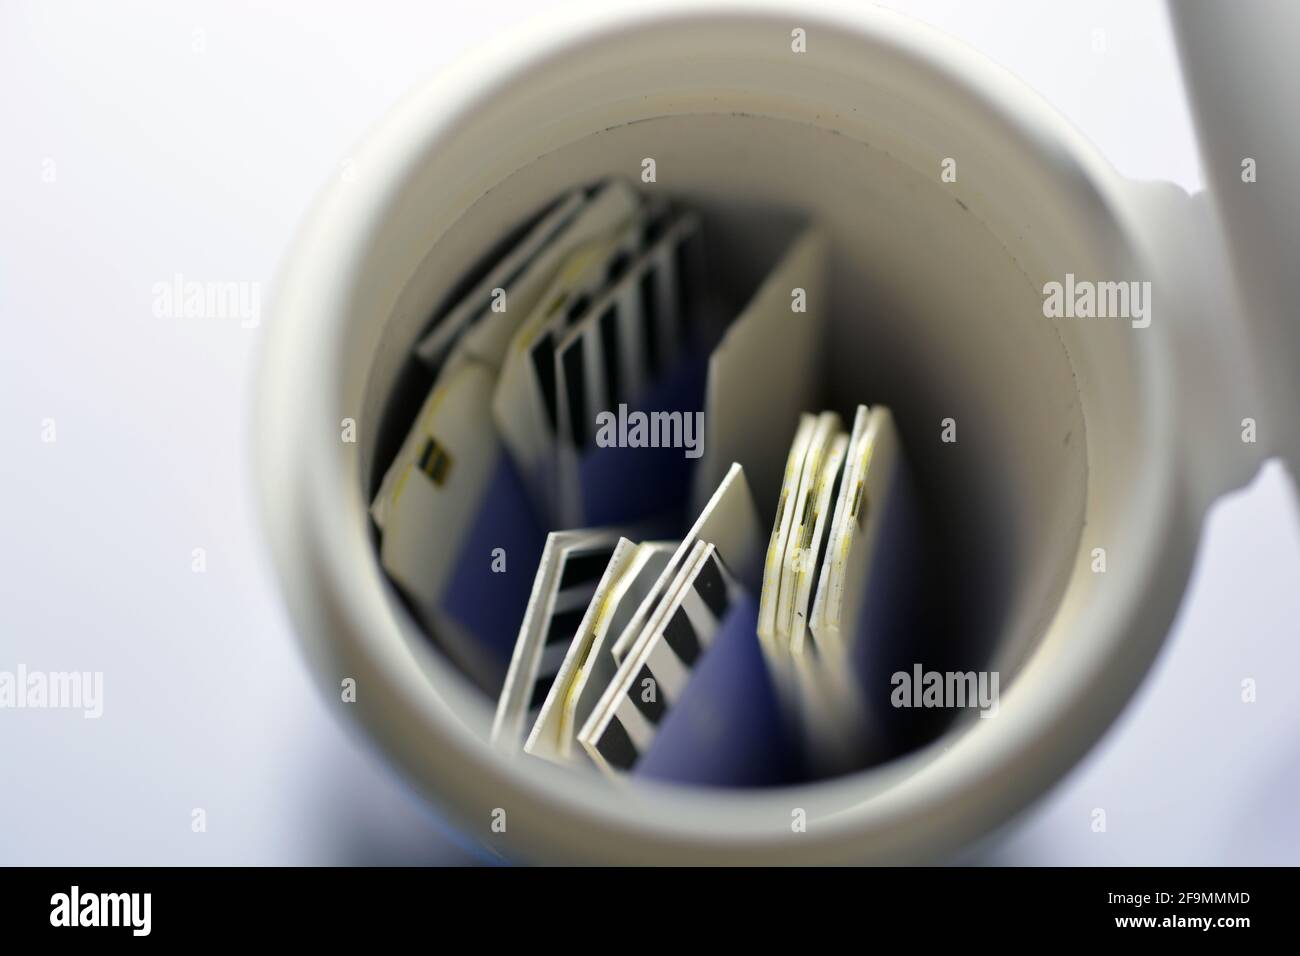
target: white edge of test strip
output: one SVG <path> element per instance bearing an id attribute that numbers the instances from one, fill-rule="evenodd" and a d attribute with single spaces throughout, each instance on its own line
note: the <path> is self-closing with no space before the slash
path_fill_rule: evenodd
<path id="1" fill-rule="evenodd" d="M 576 744 L 577 732 L 585 718 L 579 715 L 578 708 L 584 698 L 589 699 L 587 689 L 603 652 L 612 665 L 612 672 L 606 679 L 607 684 L 619 667 L 605 643 L 613 622 L 630 590 L 640 583 L 642 574 L 662 555 L 665 568 L 678 542 L 655 542 L 643 542 L 638 548 L 633 565 L 615 586 L 596 624 L 596 634 L 590 651 L 583 660 L 580 668 L 566 694 L 560 720 L 559 747 L 561 756 L 568 761 L 579 760 L 586 762 L 585 752 Z M 589 713 L 599 701 L 599 696 L 591 702 Z"/>
<path id="2" fill-rule="evenodd" d="M 498 701 L 490 736 L 492 744 L 513 751 L 520 747 L 523 721 L 526 716 L 526 704 L 540 659 L 540 631 L 549 623 L 557 593 L 556 583 L 562 568 L 561 550 L 592 535 L 588 529 L 552 531 L 547 537 L 506 676 Z"/>
<path id="3" fill-rule="evenodd" d="M 814 525 L 808 549 L 792 563 L 796 575 L 790 644 L 791 653 L 798 657 L 804 650 L 811 601 L 811 582 L 819 568 L 825 566 L 821 556 L 827 552 L 822 543 L 828 539 L 828 514 L 832 509 L 831 495 L 836 486 L 836 479 L 844 465 L 849 439 L 847 433 L 839 432 L 832 440 L 815 481 L 814 514 Z"/>
<path id="4" fill-rule="evenodd" d="M 844 506 L 837 538 L 833 527 L 833 539 L 828 545 L 826 560 L 813 611 L 811 629 L 818 649 L 826 653 L 843 653 L 846 649 L 841 631 L 845 583 L 849 563 L 859 545 L 858 535 L 866 532 L 866 525 L 859 529 L 853 509 L 856 497 L 861 494 L 865 500 L 857 505 L 872 510 L 878 505 L 867 492 L 867 486 L 872 476 L 888 472 L 887 478 L 891 478 L 896 465 L 897 450 L 892 432 L 892 416 L 886 407 L 876 406 L 870 410 L 856 447 L 850 447 L 852 471 L 841 488 L 841 497 Z"/>
<path id="5" fill-rule="evenodd" d="M 554 682 L 522 747 L 526 753 L 557 762 L 562 762 L 558 739 L 564 700 L 580 667 L 590 654 L 598 651 L 594 646 L 596 626 L 608 598 L 618 582 L 631 571 L 638 545 L 627 538 L 620 538 L 577 630 L 568 648 Z"/>
<path id="6" fill-rule="evenodd" d="M 792 523 L 782 559 L 781 581 L 777 599 L 775 632 L 777 644 L 788 652 L 793 611 L 794 587 L 797 575 L 793 564 L 801 549 L 799 543 L 803 526 L 803 517 L 808 511 L 808 502 L 836 432 L 841 428 L 840 418 L 835 412 L 823 412 L 818 418 L 817 426 L 806 457 L 795 502 Z"/>
<path id="7" fill-rule="evenodd" d="M 765 558 L 764 576 L 760 594 L 758 633 L 768 652 L 775 652 L 775 617 L 785 546 L 793 516 L 795 500 L 802 475 L 804 462 L 817 422 L 816 416 L 805 412 L 801 417 L 787 459 L 780 498 L 777 506 L 776 517 Z"/>
<path id="8" fill-rule="evenodd" d="M 844 466 L 844 476 L 842 480 L 823 560 L 823 566 L 809 620 L 809 629 L 813 631 L 814 639 L 820 646 L 822 642 L 817 635 L 827 627 L 828 602 L 837 591 L 831 585 L 832 577 L 842 573 L 842 563 L 846 554 L 846 521 L 850 521 L 852 502 L 866 465 L 864 453 L 867 446 L 870 415 L 867 405 L 859 405 L 856 409 Z"/>
<path id="9" fill-rule="evenodd" d="M 621 662 L 637 640 L 667 586 L 676 576 L 682 563 L 686 560 L 706 523 L 720 504 L 735 481 L 743 479 L 743 467 L 737 463 L 733 463 L 680 545 L 651 591 L 641 603 L 633 617 L 612 646 L 613 655 Z"/>
<path id="10" fill-rule="evenodd" d="M 537 256 L 543 248 L 572 223 L 589 201 L 581 190 L 575 190 L 562 199 L 559 205 L 544 217 L 528 233 L 469 293 L 465 295 L 418 341 L 413 350 L 418 357 L 427 363 L 434 363 L 443 359 L 463 333 L 468 329 L 474 317 L 491 304 L 492 290 L 503 285 L 506 279 Z"/>

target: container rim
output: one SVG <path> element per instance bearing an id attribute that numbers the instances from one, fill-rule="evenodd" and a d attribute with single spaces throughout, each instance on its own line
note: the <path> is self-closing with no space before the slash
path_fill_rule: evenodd
<path id="1" fill-rule="evenodd" d="M 456 716 L 472 692 L 440 657 L 411 638 L 412 621 L 396 614 L 368 537 L 356 447 L 340 444 L 336 417 L 327 414 L 356 383 L 345 346 L 361 261 L 422 155 L 477 108 L 564 57 L 652 26 L 718 30 L 737 17 L 834 33 L 854 43 L 887 46 L 917 69 L 948 84 L 1017 148 L 1035 156 L 1067 182 L 1086 222 L 1102 216 L 1125 236 L 1136 235 L 1123 182 L 1072 127 L 1008 73 L 946 36 L 903 16 L 836 1 L 810 13 L 788 0 L 637 0 L 626 5 L 583 4 L 553 13 L 483 47 L 409 94 L 352 154 L 367 174 L 326 191 L 296 238 L 278 281 L 258 376 L 257 473 L 264 522 L 294 624 L 327 693 L 336 701 L 341 675 L 357 678 L 359 717 L 372 736 L 428 797 L 442 804 L 470 835 L 520 854 L 567 860 L 718 863 L 895 861 L 934 857 L 986 832 L 1045 790 L 1090 748 L 1123 708 L 1162 644 L 1189 572 L 1197 532 L 1179 470 L 1167 357 L 1155 336 L 1136 345 L 1144 379 L 1141 428 L 1149 454 L 1124 510 L 1134 521 L 1130 553 L 1138 567 L 1074 623 L 1068 652 L 1048 662 L 1034 659 L 1035 681 L 1020 680 L 1002 702 L 1003 715 L 877 770 L 794 789 L 725 793 L 649 784 L 619 791 L 593 786 L 562 770 L 510 761 L 494 751 Z M 491 811 L 507 808 L 508 834 L 490 832 Z M 791 833 L 791 809 L 806 810 L 807 832 Z"/>

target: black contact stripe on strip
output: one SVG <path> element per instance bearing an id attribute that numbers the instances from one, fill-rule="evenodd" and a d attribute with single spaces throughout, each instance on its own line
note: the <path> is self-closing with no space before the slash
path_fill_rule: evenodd
<path id="1" fill-rule="evenodd" d="M 607 763 L 620 770 L 629 771 L 635 764 L 639 757 L 638 751 L 618 717 L 614 715 L 596 743 L 596 749 Z"/>
<path id="2" fill-rule="evenodd" d="M 532 347 L 531 356 L 538 382 L 541 390 L 547 418 L 552 432 L 556 432 L 558 428 L 556 382 L 554 359 L 554 340 L 551 333 L 547 333 Z"/>
<path id="3" fill-rule="evenodd" d="M 575 446 L 580 448 L 586 445 L 586 392 L 585 365 L 583 353 L 583 337 L 579 337 L 571 343 L 562 356 L 569 407 L 570 428 Z"/>
<path id="4" fill-rule="evenodd" d="M 715 555 L 710 554 L 698 572 L 693 587 L 713 615 L 716 620 L 720 621 L 725 617 L 730 605 L 730 601 L 724 577 Z"/>
<path id="5" fill-rule="evenodd" d="M 571 327 L 577 323 L 583 316 L 590 305 L 590 299 L 585 293 L 580 295 L 572 301 L 566 313 L 566 327 Z"/>
<path id="6" fill-rule="evenodd" d="M 658 375 L 660 366 L 659 351 L 657 273 L 653 267 L 643 271 L 639 281 L 641 320 L 645 358 L 645 364 L 652 379 Z"/>
<path id="7" fill-rule="evenodd" d="M 579 584 L 594 582 L 598 582 L 607 568 L 612 554 L 612 549 L 599 549 L 582 552 L 571 552 L 566 559 L 562 573 L 558 590 L 565 591 Z"/>
<path id="8" fill-rule="evenodd" d="M 684 609 L 679 606 L 663 628 L 663 635 L 675 655 L 688 667 L 692 667 L 699 656 L 701 648 L 697 634 Z"/>
<path id="9" fill-rule="evenodd" d="M 666 712 L 666 707 L 662 699 L 662 689 L 647 666 L 643 665 L 632 685 L 628 688 L 627 695 L 637 709 L 651 723 L 657 725 Z M 653 687 L 652 700 L 646 700 L 646 690 Z M 647 679 L 652 682 L 648 687 L 646 683 Z"/>
<path id="10" fill-rule="evenodd" d="M 531 698 L 527 710 L 531 712 L 539 709 L 545 701 L 554 683 L 555 675 L 540 678 L 534 682 Z"/>
<path id="11" fill-rule="evenodd" d="M 646 225 L 643 233 L 642 244 L 642 249 L 647 250 L 655 244 L 665 231 L 670 214 L 669 210 L 665 208 L 656 214 Z"/>
<path id="12" fill-rule="evenodd" d="M 619 335 L 618 310 L 612 303 L 606 310 L 599 320 L 599 330 L 603 360 L 605 365 L 606 403 L 613 408 L 623 401 L 621 355 Z"/>
<path id="13" fill-rule="evenodd" d="M 562 640 L 571 641 L 581 623 L 587 608 L 583 606 L 553 615 L 549 621 L 545 644 L 549 645 Z"/>
<path id="14" fill-rule="evenodd" d="M 626 250 L 620 249 L 610 261 L 607 267 L 606 276 L 606 287 L 612 287 L 625 274 L 631 261 L 631 254 Z"/>

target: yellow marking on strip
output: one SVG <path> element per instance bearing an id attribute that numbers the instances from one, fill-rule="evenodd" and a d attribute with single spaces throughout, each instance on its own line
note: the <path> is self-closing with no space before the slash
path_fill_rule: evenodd
<path id="1" fill-rule="evenodd" d="M 390 501 L 390 506 L 396 506 L 404 488 L 408 477 L 414 469 L 414 463 L 408 463 L 402 472 L 394 488 Z"/>
<path id="2" fill-rule="evenodd" d="M 571 290 L 566 288 L 550 309 L 535 318 L 521 329 L 517 337 L 520 352 L 527 352 L 533 345 L 549 319 L 568 296 Z M 575 252 L 561 269 L 559 274 L 552 284 L 559 283 L 569 286 L 582 275 L 589 263 L 602 249 L 588 249 Z"/>
<path id="3" fill-rule="evenodd" d="M 433 438 L 429 425 L 450 390 L 446 384 L 436 389 L 428 399 L 428 406 L 422 413 L 418 420 L 422 437 L 426 440 Z M 408 463 L 397 483 L 390 498 L 390 506 L 396 506 L 411 469 L 417 463 L 413 461 Z M 423 444 L 416 447 L 422 450 Z"/>
<path id="4" fill-rule="evenodd" d="M 429 435 L 420 456 L 424 459 L 426 450 L 429 457 L 421 469 L 436 485 L 441 486 L 445 481 L 452 463 L 451 457 L 440 443 L 433 437 Z"/>
<path id="5" fill-rule="evenodd" d="M 866 512 L 860 509 L 865 502 L 865 486 L 875 448 L 875 442 L 871 440 L 863 451 L 861 460 L 862 464 L 861 474 L 853 505 L 852 516 L 856 521 L 859 527 L 863 527 Z"/>

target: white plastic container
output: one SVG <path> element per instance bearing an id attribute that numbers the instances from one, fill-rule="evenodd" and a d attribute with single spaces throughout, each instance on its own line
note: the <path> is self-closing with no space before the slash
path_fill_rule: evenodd
<path id="1" fill-rule="evenodd" d="M 999 68 L 923 26 L 858 4 L 657 2 L 573 9 L 472 55 L 408 97 L 355 153 L 356 176 L 324 196 L 291 252 L 277 291 L 261 381 L 259 452 L 264 511 L 292 614 L 326 692 L 463 831 L 515 859 L 633 862 L 888 862 L 938 859 L 1005 820 L 1060 777 L 1104 732 L 1142 679 L 1179 607 L 1207 505 L 1247 480 L 1270 453 L 1300 463 L 1296 370 L 1300 360 L 1295 298 L 1280 279 L 1295 276 L 1296 190 L 1240 181 L 1241 158 L 1255 157 L 1263 179 L 1300 155 L 1293 125 L 1270 122 L 1270 68 L 1284 66 L 1283 35 L 1297 36 L 1297 10 L 1276 5 L 1271 22 L 1197 3 L 1175 8 L 1180 43 L 1188 52 L 1207 165 L 1232 242 L 1207 196 L 1119 178 L 1074 130 Z M 746 218 L 770 206 L 798 209 L 823 221 L 833 243 L 830 375 L 836 397 L 853 402 L 864 392 L 891 405 L 971 574 L 966 585 L 989 600 L 980 620 L 1003 684 L 997 719 L 964 721 L 935 744 L 873 771 L 800 788 L 728 793 L 650 785 L 617 790 L 537 762 L 511 762 L 486 744 L 492 705 L 438 655 L 383 577 L 367 524 L 367 493 L 379 419 L 408 351 L 450 285 L 506 231 L 568 186 L 613 174 L 637 180 L 644 156 L 656 158 L 659 188 L 706 210 L 727 238 L 719 270 L 743 280 L 771 241 Z M 1044 318 L 1043 285 L 1069 275 L 1101 281 L 1151 281 L 1152 320 Z M 958 441 L 940 442 L 941 420 L 956 419 Z M 357 680 L 356 703 L 339 701 L 344 678 Z M 343 419 L 356 421 L 356 443 L 341 441 Z M 1257 442 L 1242 442 L 1244 418 L 1256 421 Z M 1095 548 L 1105 548 L 1107 572 L 1094 572 Z M 792 49 L 793 30 L 805 30 L 806 53 Z M 942 179 L 945 158 L 956 160 L 956 182 Z"/>

